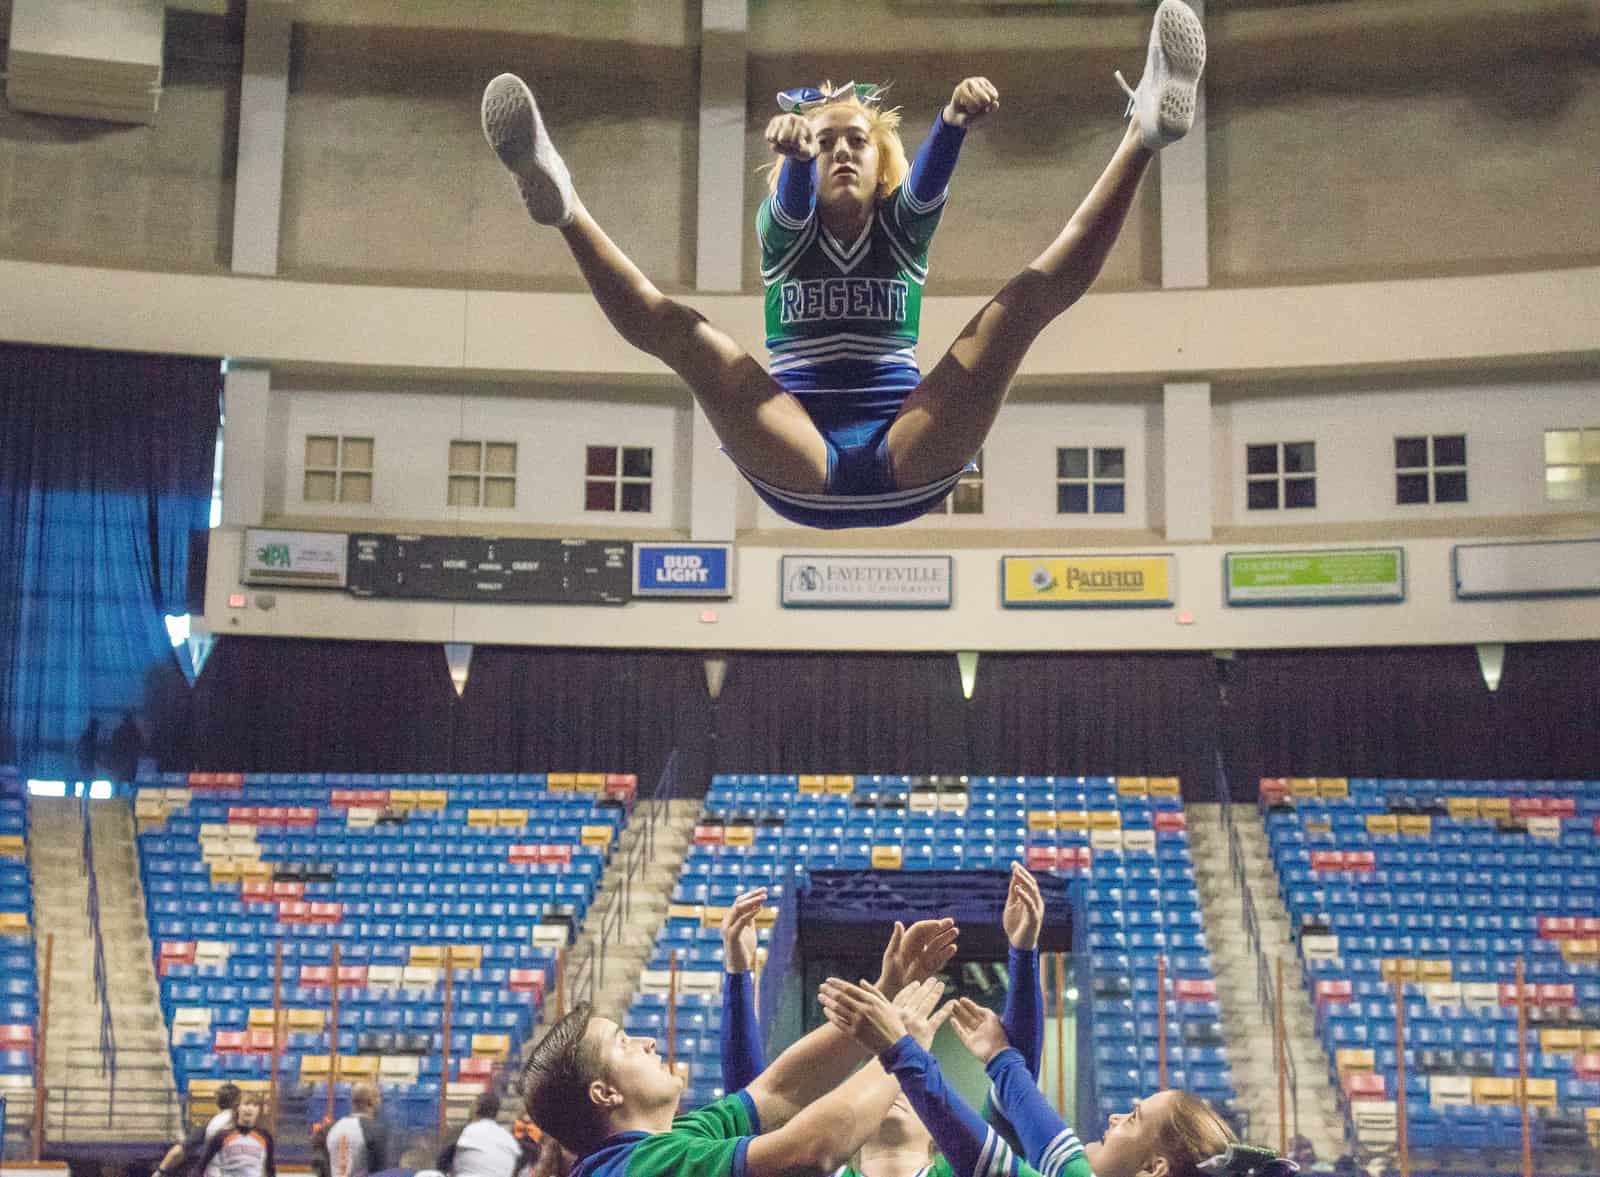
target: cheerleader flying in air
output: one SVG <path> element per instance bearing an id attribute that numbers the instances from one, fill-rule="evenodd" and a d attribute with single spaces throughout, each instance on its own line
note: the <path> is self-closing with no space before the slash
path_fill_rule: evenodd
<path id="1" fill-rule="evenodd" d="M 922 375 L 914 357 L 928 256 L 965 132 L 999 108 L 999 91 L 981 76 L 961 81 L 909 165 L 898 135 L 899 112 L 881 108 L 879 87 L 852 84 L 785 91 L 765 136 L 778 158 L 770 194 L 757 212 L 770 366 L 768 370 L 695 311 L 662 294 L 609 238 L 578 198 L 526 84 L 509 73 L 493 79 L 483 95 L 482 124 L 488 141 L 509 170 L 534 221 L 558 227 L 608 320 L 628 342 L 663 361 L 688 384 L 727 452 L 764 501 L 790 522 L 825 528 L 892 525 L 923 515 L 945 499 L 984 442 L 1024 355 L 1039 332 L 1089 290 L 1116 240 L 1153 154 L 1183 136 L 1191 127 L 1206 47 L 1200 21 L 1182 0 L 1163 0 L 1155 16 L 1144 73 L 1136 89 L 1116 76 L 1129 98 L 1130 127 L 1105 170 L 1054 241 L 978 312 L 931 370 Z"/>

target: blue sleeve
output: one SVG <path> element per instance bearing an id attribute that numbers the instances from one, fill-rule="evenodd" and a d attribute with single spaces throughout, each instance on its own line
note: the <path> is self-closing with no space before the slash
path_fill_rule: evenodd
<path id="1" fill-rule="evenodd" d="M 878 1057 L 886 1070 L 897 1078 L 907 1098 L 953 1170 L 954 1177 L 1018 1177 L 1019 1172 L 1015 1156 L 998 1132 L 984 1121 L 946 1084 L 936 1059 L 907 1034 Z"/>
<path id="2" fill-rule="evenodd" d="M 778 185 L 774 194 L 774 203 L 778 211 L 792 223 L 803 222 L 811 215 L 815 204 L 815 164 L 810 161 L 799 161 L 785 157 L 780 166 Z"/>
<path id="3" fill-rule="evenodd" d="M 1002 1019 L 1008 1042 L 1020 1052 L 1030 1074 L 1037 1080 L 1041 1068 L 1044 1031 L 1044 1020 L 1039 968 L 1039 955 L 1037 951 L 1010 947 L 1008 954 L 1010 985 Z"/>
<path id="4" fill-rule="evenodd" d="M 954 172 L 966 129 L 946 123 L 941 110 L 930 133 L 920 147 L 911 165 L 904 187 L 909 197 L 908 203 L 914 211 L 921 212 L 942 200 Z"/>
<path id="5" fill-rule="evenodd" d="M 994 1057 L 986 1067 L 991 1083 L 990 1099 L 1007 1118 L 1023 1148 L 1028 1163 L 1045 1177 L 1059 1177 L 1067 1166 L 1083 1158 L 1083 1148 L 1075 1134 L 1040 1091 L 1021 1054 L 1014 1049 L 1007 1049 Z"/>
<path id="6" fill-rule="evenodd" d="M 752 973 L 748 971 L 724 974 L 722 1019 L 720 1037 L 721 1070 L 723 1089 L 728 1092 L 741 1091 L 763 1072 L 766 1064 L 760 1038 Z"/>

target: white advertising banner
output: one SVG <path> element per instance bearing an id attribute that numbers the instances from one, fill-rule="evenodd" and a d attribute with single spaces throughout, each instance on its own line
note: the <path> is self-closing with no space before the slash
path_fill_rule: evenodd
<path id="1" fill-rule="evenodd" d="M 349 537 L 344 533 L 282 531 L 249 528 L 244 533 L 242 579 L 245 584 L 342 588 L 346 586 Z"/>
<path id="2" fill-rule="evenodd" d="M 780 560 L 780 601 L 785 608 L 914 608 L 949 609 L 952 603 L 953 558 L 946 556 L 875 556 L 785 555 Z"/>

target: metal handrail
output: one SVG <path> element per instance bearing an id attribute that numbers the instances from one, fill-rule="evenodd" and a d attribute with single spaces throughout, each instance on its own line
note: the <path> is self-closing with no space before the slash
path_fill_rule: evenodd
<path id="1" fill-rule="evenodd" d="M 612 869 L 619 872 L 619 886 L 611 894 L 598 914 L 597 934 L 591 939 L 587 953 L 575 966 L 566 987 L 574 1002 L 593 1002 L 595 991 L 604 980 L 607 956 L 612 939 L 620 937 L 624 920 L 631 914 L 632 894 L 636 876 L 656 860 L 656 831 L 658 823 L 665 820 L 669 803 L 677 797 L 679 751 L 673 748 L 649 798 L 635 804 L 635 816 L 642 821 L 640 836 Z"/>
<path id="2" fill-rule="evenodd" d="M 116 1043 L 109 998 L 108 973 L 105 961 L 104 941 L 98 897 L 98 879 L 93 850 L 91 803 L 87 788 L 80 798 L 79 809 L 82 832 L 80 852 L 80 871 L 87 879 L 87 914 L 92 940 L 92 973 L 96 998 L 100 1008 L 99 1045 L 101 1074 L 111 1077 L 110 1098 L 114 1102 L 116 1067 Z"/>

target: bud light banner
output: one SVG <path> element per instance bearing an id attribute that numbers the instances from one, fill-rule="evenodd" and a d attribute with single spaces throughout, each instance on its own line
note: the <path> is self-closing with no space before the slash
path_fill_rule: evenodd
<path id="1" fill-rule="evenodd" d="M 951 608 L 953 562 L 952 557 L 784 555 L 780 567 L 780 600 L 784 608 Z"/>
<path id="2" fill-rule="evenodd" d="M 671 544 L 635 542 L 633 597 L 729 598 L 733 595 L 732 544 Z"/>

